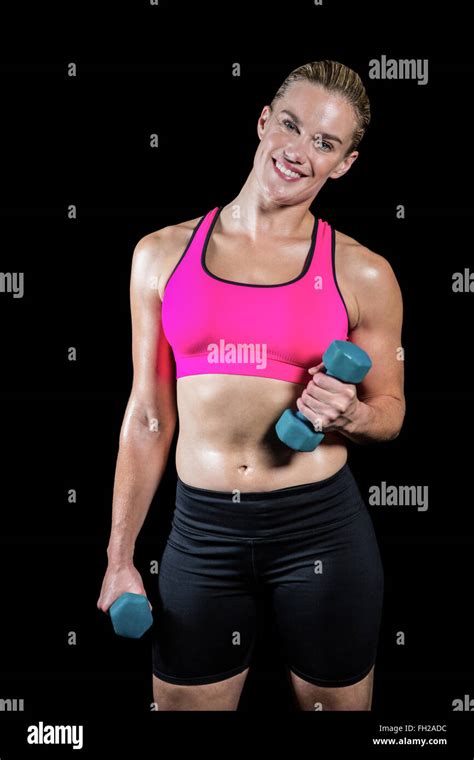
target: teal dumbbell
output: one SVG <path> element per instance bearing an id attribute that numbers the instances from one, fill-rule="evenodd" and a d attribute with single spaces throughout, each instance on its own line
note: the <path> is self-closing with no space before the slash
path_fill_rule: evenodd
<path id="1" fill-rule="evenodd" d="M 129 638 L 139 638 L 149 629 L 153 622 L 153 619 L 148 601 L 144 595 L 129 592 L 125 592 L 113 602 L 109 609 L 109 613 L 115 633 L 118 635 Z"/>
<path id="2" fill-rule="evenodd" d="M 334 340 L 325 351 L 322 358 L 327 374 L 347 383 L 357 384 L 365 377 L 372 365 L 371 359 L 365 351 L 356 345 L 348 341 Z M 316 432 L 313 425 L 299 410 L 295 412 L 290 409 L 286 409 L 277 422 L 275 428 L 278 438 L 289 447 L 298 451 L 312 451 L 320 444 L 324 437 L 324 433 Z"/>

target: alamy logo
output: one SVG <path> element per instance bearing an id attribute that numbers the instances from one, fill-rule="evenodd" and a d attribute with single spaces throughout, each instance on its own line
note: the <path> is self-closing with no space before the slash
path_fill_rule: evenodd
<path id="1" fill-rule="evenodd" d="M 417 80 L 418 85 L 425 85 L 428 81 L 428 59 L 397 59 L 388 58 L 383 54 L 380 59 L 371 59 L 369 62 L 369 78 L 374 79 L 390 79 Z"/>
<path id="2" fill-rule="evenodd" d="M 257 369 L 262 369 L 266 368 L 267 344 L 254 343 L 240 343 L 236 344 L 228 342 L 226 343 L 224 339 L 220 339 L 219 344 L 215 343 L 208 344 L 208 362 L 212 364 L 255 364 Z"/>
<path id="3" fill-rule="evenodd" d="M 28 730 L 27 743 L 32 744 L 71 744 L 73 749 L 83 749 L 83 725 L 45 725 L 42 721 L 37 725 L 32 725 L 28 726 Z"/>
<path id="4" fill-rule="evenodd" d="M 24 272 L 0 272 L 0 293 L 6 293 L 13 294 L 13 298 L 22 298 L 24 294 Z"/>
<path id="5" fill-rule="evenodd" d="M 24 711 L 24 699 L 10 698 L 5 699 L 0 697 L 0 712 L 5 711 L 11 712 L 16 711 Z"/>
<path id="6" fill-rule="evenodd" d="M 474 711 L 474 699 L 468 694 L 464 694 L 462 699 L 460 698 L 454 699 L 452 703 L 453 711 Z"/>
<path id="7" fill-rule="evenodd" d="M 382 505 L 397 506 L 412 505 L 417 506 L 417 511 L 426 511 L 428 508 L 428 486 L 403 486 L 387 485 L 386 481 L 382 481 L 380 486 L 376 485 L 369 487 L 369 498 L 368 500 L 370 505 Z"/>

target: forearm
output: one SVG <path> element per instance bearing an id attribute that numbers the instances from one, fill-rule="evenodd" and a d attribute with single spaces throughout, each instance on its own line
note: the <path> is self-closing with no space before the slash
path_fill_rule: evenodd
<path id="1" fill-rule="evenodd" d="M 132 561 L 136 539 L 142 527 L 152 500 L 165 470 L 172 438 L 172 432 L 157 432 L 138 420 L 132 420 L 127 426 L 127 436 L 121 436 L 116 466 L 113 495 L 111 532 L 107 549 L 108 561 L 112 564 L 125 564 Z"/>
<path id="2" fill-rule="evenodd" d="M 365 401 L 358 400 L 356 411 L 353 418 L 341 432 L 348 438 L 356 443 L 363 444 L 371 443 L 375 441 L 389 441 L 396 438 L 402 426 L 405 413 L 405 407 L 404 402 L 391 396 L 377 396 Z"/>

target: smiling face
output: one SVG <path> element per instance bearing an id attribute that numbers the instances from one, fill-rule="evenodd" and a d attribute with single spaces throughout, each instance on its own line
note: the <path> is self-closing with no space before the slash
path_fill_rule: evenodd
<path id="1" fill-rule="evenodd" d="M 305 81 L 296 81 L 291 84 L 283 97 L 275 101 L 273 113 L 268 105 L 263 108 L 257 127 L 260 143 L 255 154 L 254 171 L 258 182 L 265 196 L 280 202 L 296 203 L 314 198 L 328 178 L 337 179 L 347 172 L 359 154 L 356 150 L 347 155 L 357 124 L 353 107 L 339 95 L 329 92 L 321 86 Z"/>

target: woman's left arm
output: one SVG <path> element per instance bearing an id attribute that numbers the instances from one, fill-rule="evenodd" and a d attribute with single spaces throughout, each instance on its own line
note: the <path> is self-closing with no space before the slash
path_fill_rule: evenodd
<path id="1" fill-rule="evenodd" d="M 391 266 L 385 258 L 363 247 L 356 271 L 350 277 L 359 312 L 357 324 L 350 332 L 349 340 L 364 349 L 372 360 L 372 367 L 364 379 L 357 385 L 347 384 L 325 374 L 322 363 L 310 371 L 312 377 L 298 402 L 298 408 L 313 421 L 320 420 L 322 432 L 337 431 L 356 443 L 364 444 L 376 441 L 390 441 L 397 437 L 401 429 L 405 414 L 404 381 L 404 353 L 401 343 L 403 308 L 402 294 L 398 282 Z"/>
<path id="2" fill-rule="evenodd" d="M 362 443 L 374 440 L 391 440 L 397 437 L 402 427 L 405 414 L 404 379 L 404 350 L 401 343 L 401 338 L 403 315 L 403 302 L 400 287 L 392 268 L 388 261 L 381 256 L 372 253 L 371 263 L 361 268 L 358 279 L 356 296 L 359 306 L 359 322 L 350 334 L 350 340 L 365 350 L 372 360 L 372 368 L 365 378 L 357 387 L 357 396 L 358 402 L 353 420 L 342 432 L 353 441 Z"/>

